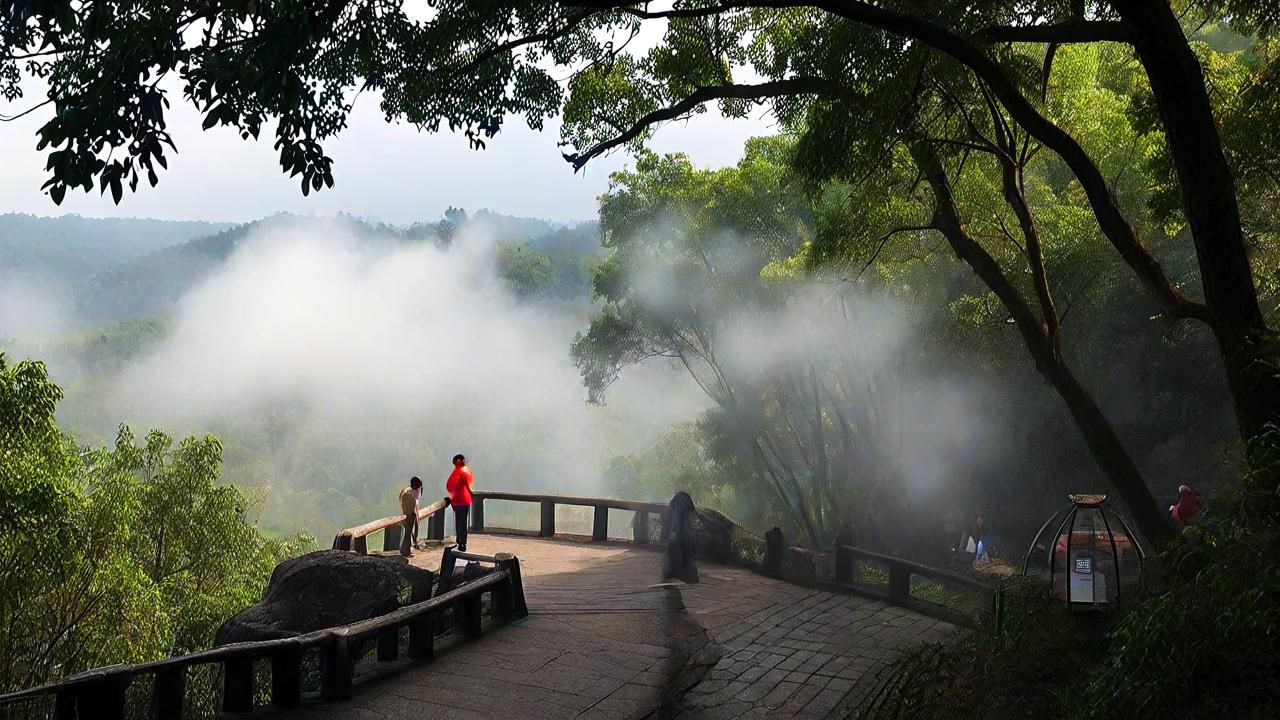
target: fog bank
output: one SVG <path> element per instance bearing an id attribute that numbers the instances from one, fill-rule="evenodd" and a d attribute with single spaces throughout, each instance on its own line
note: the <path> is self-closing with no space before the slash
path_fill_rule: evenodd
<path id="1" fill-rule="evenodd" d="M 517 301 L 493 270 L 494 239 L 478 231 L 464 231 L 447 249 L 432 241 L 405 242 L 363 237 L 348 226 L 326 221 L 289 221 L 251 234 L 219 269 L 179 300 L 167 336 L 113 382 L 105 406 L 136 427 L 162 427 L 180 433 L 208 430 L 227 442 L 226 481 L 267 488 L 270 525 L 324 528 L 306 516 L 317 513 L 338 526 L 382 506 L 391 513 L 395 489 L 412 473 L 423 476 L 430 496 L 440 493 L 454 452 L 467 454 L 481 487 L 587 493 L 594 491 L 602 464 L 611 455 L 642 447 L 672 422 L 693 416 L 707 403 L 683 376 L 662 367 L 649 368 L 620 384 L 609 408 L 589 407 L 577 372 L 568 359 L 568 345 L 588 308 Z"/>

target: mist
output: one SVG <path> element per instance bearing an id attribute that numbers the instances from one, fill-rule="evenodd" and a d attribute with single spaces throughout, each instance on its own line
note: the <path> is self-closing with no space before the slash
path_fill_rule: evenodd
<path id="1" fill-rule="evenodd" d="M 936 284 L 910 288 L 911 279 L 849 281 L 842 272 L 793 272 L 752 238 L 728 228 L 706 228 L 664 213 L 616 241 L 625 271 L 616 284 L 617 317 L 637 317 L 635 331 L 645 336 L 643 345 L 685 358 L 691 375 L 715 406 L 716 427 L 703 436 L 704 446 L 732 442 L 737 465 L 702 493 L 713 496 L 721 485 L 733 491 L 727 513 L 759 532 L 776 523 L 792 536 L 822 545 L 838 531 L 856 529 L 865 544 L 910 552 L 948 547 L 946 536 L 979 509 L 1001 500 L 994 479 L 1027 475 L 1009 455 L 1020 439 L 1015 428 L 1039 425 L 1052 403 L 1023 403 L 1016 414 L 1009 412 L 1018 400 L 1043 396 L 1043 388 L 1003 382 L 941 341 L 954 320 Z M 609 357 L 609 332 L 602 332 L 597 358 Z M 807 520 L 800 508 L 819 508 Z M 930 271 L 952 272 L 943 264 Z"/>
<path id="2" fill-rule="evenodd" d="M 69 303 L 64 293 L 48 281 L 14 269 L 0 268 L 0 340 L 17 348 L 19 343 L 32 343 L 65 332 L 69 327 Z"/>
<path id="3" fill-rule="evenodd" d="M 723 330 L 716 344 L 719 364 L 742 382 L 757 386 L 787 378 L 792 382 L 814 381 L 822 385 L 822 404 L 837 393 L 848 400 L 847 412 L 857 413 L 864 446 L 858 453 L 877 456 L 875 477 L 862 480 L 891 481 L 900 495 L 919 501 L 936 496 L 952 480 L 983 471 L 1004 456 L 1000 436 L 981 432 L 997 420 L 986 413 L 1001 404 L 1001 391 L 947 358 L 932 352 L 924 309 L 866 286 L 808 280 L 796 282 L 781 307 L 735 317 Z"/>
<path id="4" fill-rule="evenodd" d="M 430 496 L 441 493 L 453 453 L 466 453 L 481 488 L 587 494 L 597 491 L 600 469 L 609 456 L 642 447 L 673 422 L 695 416 L 708 403 L 685 377 L 663 366 L 650 367 L 621 383 L 609 407 L 590 406 L 567 347 L 589 310 L 585 304 L 536 302 L 515 298 L 494 270 L 495 239 L 481 229 L 466 229 L 450 242 L 396 240 L 359 232 L 353 224 L 319 220 L 273 221 L 241 242 L 223 265 L 182 296 L 172 312 L 167 333 L 106 383 L 94 431 L 108 436 L 122 420 L 137 429 L 160 427 L 179 435 L 211 431 L 225 442 L 224 480 L 265 491 L 265 525 L 284 531 L 307 529 L 318 534 L 393 512 L 395 492 L 410 475 L 422 475 Z"/>

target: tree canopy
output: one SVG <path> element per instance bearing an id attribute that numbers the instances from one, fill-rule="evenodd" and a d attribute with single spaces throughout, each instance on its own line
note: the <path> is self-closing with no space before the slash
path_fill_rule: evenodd
<path id="1" fill-rule="evenodd" d="M 147 4 L 103 0 L 94 2 L 6 3 L 0 18 L 0 86 L 8 99 L 20 96 L 23 72 L 46 82 L 53 115 L 40 130 L 39 148 L 49 153 L 47 189 L 56 202 L 71 188 L 110 190 L 117 201 L 144 176 L 154 185 L 174 143 L 165 125 L 165 78 L 174 75 L 209 127 L 226 124 L 253 138 L 272 120 L 281 164 L 308 191 L 333 184 L 333 169 L 322 143 L 342 130 L 360 93 L 375 92 L 386 119 L 407 121 L 431 132 L 448 126 L 481 148 L 515 115 L 535 129 L 560 113 L 565 157 L 576 167 L 615 148 L 641 146 L 656 124 L 698 112 L 714 101 L 723 115 L 740 116 L 765 102 L 785 127 L 797 128 L 838 157 L 850 127 L 901 133 L 897 107 L 907 109 L 922 88 L 921 71 L 942 57 L 1037 142 L 1060 157 L 1081 189 L 1102 233 L 1167 314 L 1208 323 L 1222 349 L 1243 433 L 1250 437 L 1280 413 L 1280 382 L 1272 368 L 1275 342 L 1258 305 L 1236 187 L 1202 65 L 1181 24 L 1222 19 L 1265 38 L 1278 28 L 1271 4 L 1246 0 L 1175 4 L 1142 0 L 1041 0 L 1025 3 L 888 0 L 881 2 L 677 2 L 663 10 L 623 3 L 440 2 L 418 13 L 389 2 Z M 1179 203 L 1197 253 L 1202 300 L 1169 276 L 1118 199 L 1097 159 L 1068 127 L 1046 116 L 1054 57 L 1062 46 L 1083 43 L 1119 43 L 1142 68 L 1168 152 L 1166 166 L 1177 180 Z M 642 24 L 663 22 L 666 34 L 646 52 L 628 51 Z M 1256 97 L 1272 97 L 1275 72 L 1257 74 Z M 855 122 L 823 121 L 822 107 L 834 103 L 845 109 L 838 116 Z M 865 102 L 888 96 L 899 102 Z"/>
<path id="2" fill-rule="evenodd" d="M 12 364 L 0 353 L 0 573 L 0 623 L 5 641 L 0 645 L 0 689 L 24 689 L 95 666 L 151 660 L 208 647 L 223 620 L 258 599 L 276 562 L 311 544 L 309 538 L 271 539 L 259 534 L 252 521 L 253 502 L 234 486 L 217 484 L 223 446 L 214 436 L 190 437 L 177 444 L 165 433 L 153 430 L 140 445 L 128 427 L 122 427 L 114 448 L 80 448 L 59 429 L 53 415 L 63 391 L 49 380 L 43 363 L 23 360 Z"/>

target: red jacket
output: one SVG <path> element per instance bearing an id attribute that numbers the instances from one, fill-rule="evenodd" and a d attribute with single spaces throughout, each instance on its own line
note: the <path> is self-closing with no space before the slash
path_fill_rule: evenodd
<path id="1" fill-rule="evenodd" d="M 1203 509 L 1203 500 L 1190 488 L 1182 485 L 1179 489 L 1179 499 L 1176 505 L 1170 507 L 1171 518 L 1180 530 L 1196 520 Z"/>
<path id="2" fill-rule="evenodd" d="M 452 506 L 470 506 L 472 502 L 472 493 L 471 489 L 474 481 L 471 469 L 467 465 L 454 468 L 446 483 L 446 489 L 450 496 Z"/>

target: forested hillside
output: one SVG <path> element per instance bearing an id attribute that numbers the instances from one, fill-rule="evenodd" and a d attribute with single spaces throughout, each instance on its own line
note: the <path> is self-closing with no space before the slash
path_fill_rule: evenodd
<path id="1" fill-rule="evenodd" d="M 82 282 L 112 267 L 132 261 L 148 253 L 218 232 L 229 227 L 227 223 L 212 223 L 200 221 L 162 221 L 146 219 L 101 219 L 76 216 L 45 217 L 8 213 L 0 216 L 0 272 L 21 273 L 33 278 L 65 285 Z"/>

